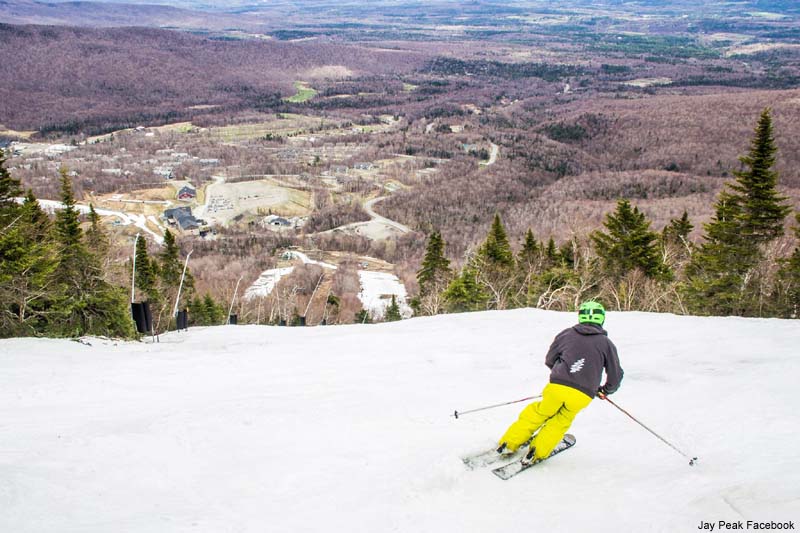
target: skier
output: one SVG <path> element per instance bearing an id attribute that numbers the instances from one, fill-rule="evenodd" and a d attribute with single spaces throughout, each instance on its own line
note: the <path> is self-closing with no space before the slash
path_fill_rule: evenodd
<path id="1" fill-rule="evenodd" d="M 613 393 L 619 388 L 623 375 L 616 349 L 604 330 L 605 310 L 599 302 L 587 301 L 580 305 L 578 313 L 578 324 L 559 333 L 553 342 L 546 356 L 545 363 L 551 370 L 550 381 L 544 388 L 541 401 L 530 404 L 521 412 L 517 421 L 510 426 L 499 442 L 498 454 L 512 454 L 536 432 L 524 461 L 533 462 L 546 458 L 562 439 L 578 412 L 587 407 L 596 394 L 601 398 Z M 606 383 L 601 386 L 603 368 L 606 373 Z"/>

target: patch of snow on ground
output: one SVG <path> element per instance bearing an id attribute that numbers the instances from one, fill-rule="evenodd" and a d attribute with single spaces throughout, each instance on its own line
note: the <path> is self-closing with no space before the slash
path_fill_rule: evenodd
<path id="1" fill-rule="evenodd" d="M 272 269 L 264 271 L 259 277 L 245 292 L 244 298 L 247 300 L 257 297 L 264 297 L 270 294 L 281 278 L 289 274 L 294 270 L 293 266 L 288 267 Z M 314 264 L 329 269 L 337 269 L 337 266 L 327 263 L 310 259 L 307 255 L 297 251 L 291 251 L 286 254 L 286 259 L 299 259 L 305 264 Z"/>
<path id="2" fill-rule="evenodd" d="M 294 270 L 294 266 L 267 270 L 261 273 L 258 279 L 245 291 L 244 298 L 249 300 L 255 297 L 264 297 L 269 295 L 282 277 L 288 275 Z"/>
<path id="3" fill-rule="evenodd" d="M 394 295 L 400 308 L 401 314 L 405 319 L 413 314 L 406 301 L 407 295 L 405 287 L 395 274 L 360 270 L 358 272 L 361 288 L 358 297 L 364 306 L 374 318 L 384 317 L 387 308 L 391 305 L 391 296 Z"/>

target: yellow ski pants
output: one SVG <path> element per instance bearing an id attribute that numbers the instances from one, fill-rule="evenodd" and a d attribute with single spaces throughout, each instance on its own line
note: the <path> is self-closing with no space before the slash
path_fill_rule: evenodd
<path id="1" fill-rule="evenodd" d="M 516 450 L 540 428 L 531 444 L 535 449 L 535 458 L 546 458 L 565 435 L 577 414 L 591 403 L 592 398 L 577 389 L 559 384 L 549 383 L 543 390 L 541 401 L 530 404 L 520 413 L 518 420 L 510 426 L 499 442 L 505 442 L 511 451 Z"/>

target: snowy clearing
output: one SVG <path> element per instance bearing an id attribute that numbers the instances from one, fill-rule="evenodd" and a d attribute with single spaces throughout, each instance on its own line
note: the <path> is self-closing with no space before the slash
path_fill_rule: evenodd
<path id="1" fill-rule="evenodd" d="M 244 297 L 247 300 L 257 297 L 265 297 L 269 295 L 281 279 L 294 271 L 294 266 L 272 269 L 264 271 L 252 285 L 246 289 Z M 310 259 L 306 254 L 297 251 L 287 252 L 287 259 L 300 259 L 305 264 L 312 264 L 320 266 L 327 269 L 337 269 L 336 265 Z"/>
<path id="2" fill-rule="evenodd" d="M 361 289 L 358 296 L 366 309 L 376 318 L 382 317 L 385 313 L 386 309 L 391 303 L 391 296 L 395 295 L 403 317 L 408 318 L 413 314 L 406 301 L 407 293 L 404 285 L 395 274 L 380 272 L 360 270 L 358 273 Z M 293 272 L 294 266 L 271 269 L 262 272 L 258 279 L 245 291 L 244 298 L 248 300 L 257 297 L 267 297 L 283 277 L 287 276 Z M 284 254 L 284 259 L 299 259 L 304 264 L 314 264 L 330 270 L 337 270 L 337 265 L 311 259 L 304 253 L 297 251 L 291 251 Z"/>
<path id="3" fill-rule="evenodd" d="M 288 275 L 294 270 L 293 266 L 267 270 L 261 273 L 259 277 L 251 286 L 247 288 L 244 294 L 245 300 L 249 300 L 255 297 L 264 297 L 268 296 L 283 277 Z"/>
<path id="4" fill-rule="evenodd" d="M 256 326 L 219 326 L 163 335 L 159 344 L 86 339 L 92 346 L 65 340 L 35 339 L 0 340 L 0 532 L 79 532 L 448 532 L 542 531 L 551 532 L 697 531 L 701 521 L 797 521 L 800 516 L 800 454 L 797 449 L 800 325 L 798 321 L 683 317 L 637 313 L 609 313 L 607 327 L 619 350 L 626 377 L 614 400 L 680 448 L 701 458 L 696 467 L 606 403 L 596 399 L 571 427 L 578 444 L 551 461 L 503 482 L 486 470 L 467 471 L 458 457 L 491 445 L 516 417 L 522 405 L 502 407 L 454 419 L 451 413 L 538 394 L 548 378 L 543 356 L 555 333 L 574 324 L 575 315 L 527 309 L 421 318 L 388 324 L 303 328 Z"/>
<path id="5" fill-rule="evenodd" d="M 666 77 L 657 77 L 655 78 L 641 78 L 624 82 L 623 81 L 623 85 L 626 85 L 640 88 L 644 88 L 661 85 L 669 85 L 674 81 L 670 78 Z"/>
<path id="6" fill-rule="evenodd" d="M 366 271 L 360 270 L 358 273 L 361 289 L 358 295 L 365 309 L 367 309 L 373 317 L 383 317 L 387 309 L 391 304 L 391 296 L 395 296 L 403 317 L 407 318 L 412 315 L 412 311 L 406 302 L 407 293 L 404 285 L 394 274 L 381 272 Z"/>

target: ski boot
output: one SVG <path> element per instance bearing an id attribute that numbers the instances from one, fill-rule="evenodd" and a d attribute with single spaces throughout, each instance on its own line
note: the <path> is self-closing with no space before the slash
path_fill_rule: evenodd
<path id="1" fill-rule="evenodd" d="M 531 447 L 525 455 L 520 461 L 523 465 L 527 465 L 534 464 L 541 460 L 535 457 L 535 448 Z"/>
<path id="2" fill-rule="evenodd" d="M 503 456 L 510 456 L 514 454 L 514 451 L 510 450 L 506 442 L 502 442 L 496 450 L 495 450 L 498 455 Z"/>

